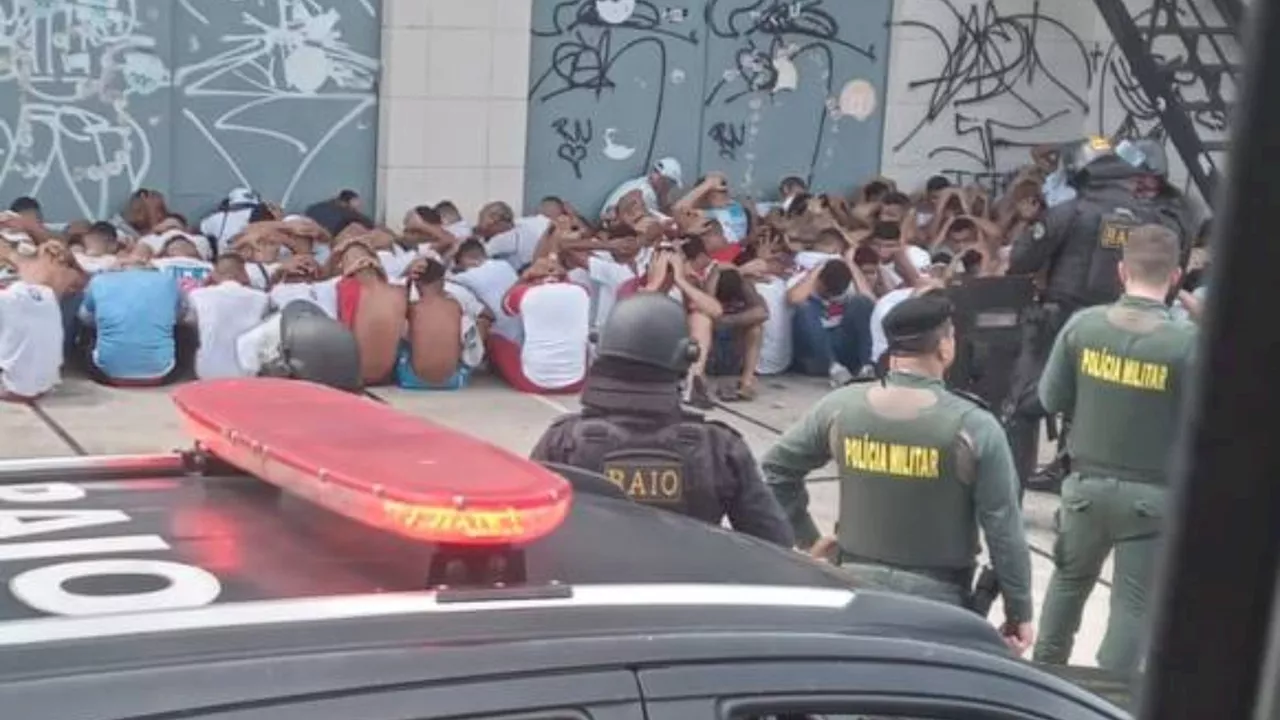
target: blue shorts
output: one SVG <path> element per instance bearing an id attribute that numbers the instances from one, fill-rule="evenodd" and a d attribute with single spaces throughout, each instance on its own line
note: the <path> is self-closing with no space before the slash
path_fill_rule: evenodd
<path id="1" fill-rule="evenodd" d="M 465 365 L 460 365 L 454 375 L 444 382 L 438 384 L 425 382 L 416 376 L 411 365 L 410 345 L 406 342 L 402 342 L 399 349 L 395 372 L 397 386 L 403 389 L 416 390 L 459 390 L 467 386 L 472 369 Z"/>

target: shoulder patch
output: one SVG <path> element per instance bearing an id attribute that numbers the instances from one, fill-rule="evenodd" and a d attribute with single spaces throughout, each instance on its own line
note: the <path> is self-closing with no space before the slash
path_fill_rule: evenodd
<path id="1" fill-rule="evenodd" d="M 992 410 L 987 401 L 977 394 L 967 391 L 948 387 L 948 391 L 952 394 L 968 401 L 989 412 Z"/>
<path id="2" fill-rule="evenodd" d="M 1047 232 L 1047 229 L 1045 225 L 1042 221 L 1038 221 L 1033 224 L 1030 231 L 1032 239 L 1038 241 L 1044 238 Z"/>

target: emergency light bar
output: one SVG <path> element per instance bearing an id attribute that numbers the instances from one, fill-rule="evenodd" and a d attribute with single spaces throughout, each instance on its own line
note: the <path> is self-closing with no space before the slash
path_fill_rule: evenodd
<path id="1" fill-rule="evenodd" d="M 417 541 L 463 547 L 508 546 L 528 543 L 554 531 L 566 518 L 573 498 L 570 483 L 545 468 L 481 441 L 400 412 L 366 398 L 298 380 L 257 378 L 202 381 L 183 386 L 171 393 L 188 433 L 201 449 L 239 469 L 355 522 Z"/>

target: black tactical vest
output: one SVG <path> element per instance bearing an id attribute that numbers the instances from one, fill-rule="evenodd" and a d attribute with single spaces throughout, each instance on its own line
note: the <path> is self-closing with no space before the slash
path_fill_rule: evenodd
<path id="1" fill-rule="evenodd" d="M 614 416 L 586 415 L 573 422 L 571 433 L 573 445 L 565 464 L 597 473 L 607 478 L 636 502 L 673 511 L 716 524 L 725 516 L 725 507 L 719 496 L 717 482 L 728 475 L 713 451 L 712 430 L 699 415 L 686 414 L 682 421 L 672 422 L 638 416 Z"/>
<path id="2" fill-rule="evenodd" d="M 1089 263 L 1082 298 L 1087 306 L 1109 303 L 1118 299 L 1124 291 L 1117 269 L 1130 233 L 1139 226 L 1151 224 L 1165 226 L 1183 239 L 1185 233 L 1176 216 L 1168 212 L 1159 200 L 1146 200 L 1129 198 L 1122 204 L 1107 205 L 1100 201 L 1091 201 L 1091 208 L 1098 213 L 1089 219 L 1096 220 L 1096 230 L 1092 221 L 1077 230 L 1091 236 L 1093 248 Z M 1078 241 L 1090 240 L 1082 237 Z"/>
<path id="3" fill-rule="evenodd" d="M 896 420 L 879 415 L 867 400 L 867 392 L 878 386 L 861 387 L 835 421 L 831 450 L 841 475 L 840 510 L 837 532 L 840 549 L 854 558 L 902 568 L 961 570 L 973 567 L 979 547 L 971 479 L 962 477 L 957 457 L 964 414 L 974 409 L 974 404 L 945 391 L 935 391 L 939 401 L 912 420 Z"/>

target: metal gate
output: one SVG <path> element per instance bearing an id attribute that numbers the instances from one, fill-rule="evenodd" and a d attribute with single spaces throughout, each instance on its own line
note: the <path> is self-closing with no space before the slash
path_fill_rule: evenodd
<path id="1" fill-rule="evenodd" d="M 726 171 L 736 189 L 758 198 L 771 197 L 783 176 L 797 175 L 826 190 L 846 190 L 879 170 L 891 0 L 534 0 L 525 201 L 531 208 L 544 194 L 565 197 L 587 214 L 595 214 L 608 193 L 621 181 L 644 174 L 655 159 L 670 155 L 682 161 L 687 184 L 709 170 Z"/>
<path id="2" fill-rule="evenodd" d="M 207 210 L 233 186 L 245 185 L 282 204 L 301 205 L 350 187 L 369 195 L 374 187 L 380 23 L 376 0 L 262 0 L 254 3 L 219 0 L 0 0 L 0 203 L 24 194 L 38 197 L 51 221 L 111 217 L 135 188 L 150 187 L 164 192 L 175 209 L 194 214 Z"/>

